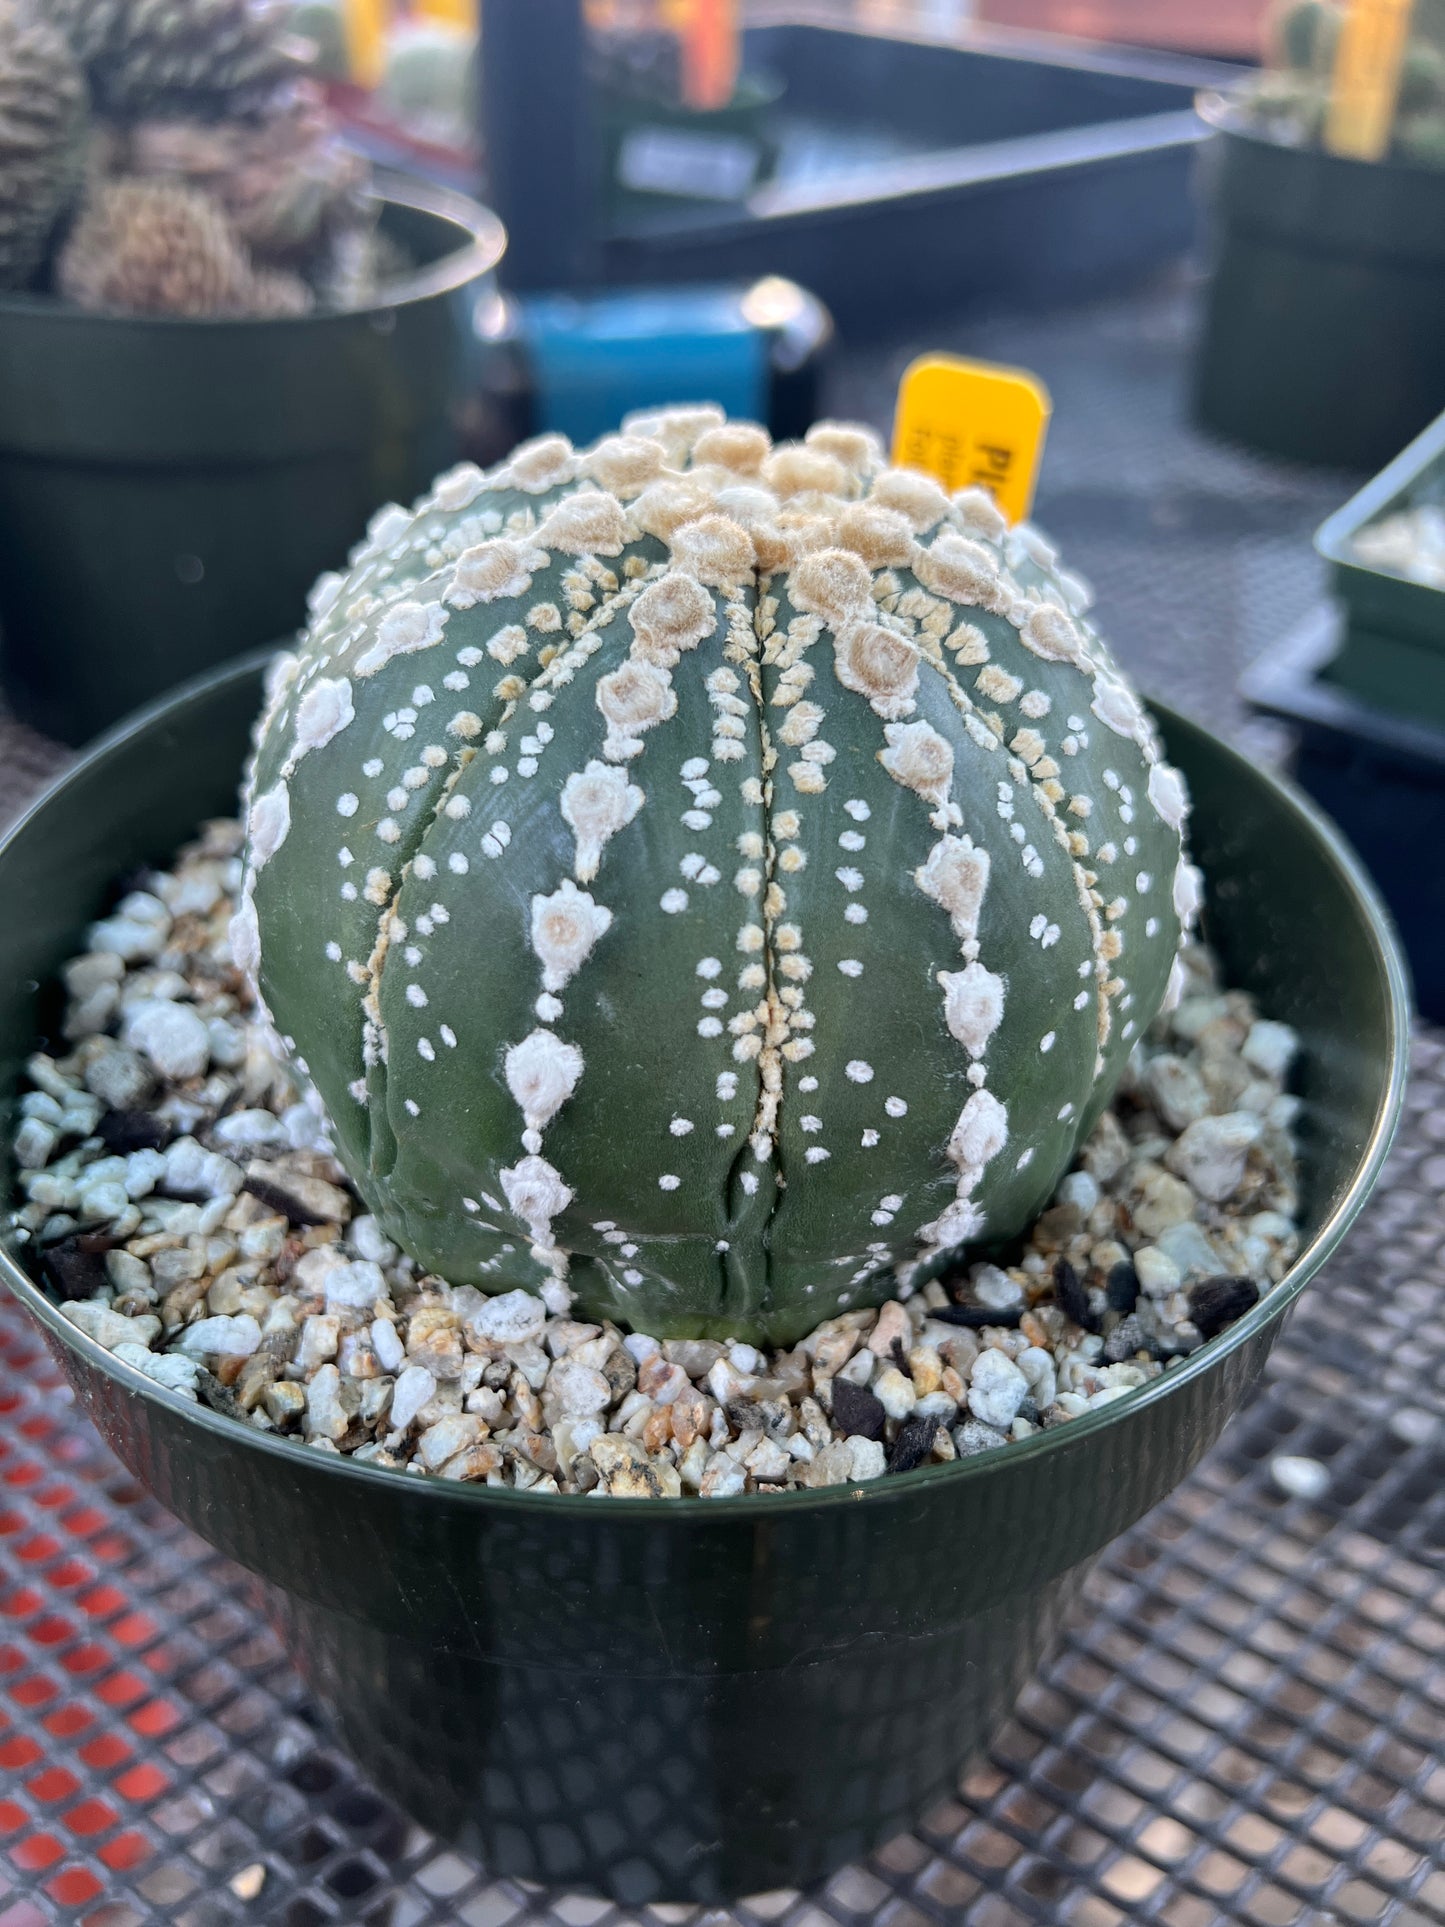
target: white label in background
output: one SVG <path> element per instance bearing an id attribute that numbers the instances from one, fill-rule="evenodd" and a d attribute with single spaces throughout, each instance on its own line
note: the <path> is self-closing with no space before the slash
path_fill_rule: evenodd
<path id="1" fill-rule="evenodd" d="M 645 127 L 632 130 L 622 141 L 618 165 L 618 183 L 632 191 L 723 201 L 744 200 L 759 172 L 760 154 L 756 144 L 737 136 L 660 127 Z"/>

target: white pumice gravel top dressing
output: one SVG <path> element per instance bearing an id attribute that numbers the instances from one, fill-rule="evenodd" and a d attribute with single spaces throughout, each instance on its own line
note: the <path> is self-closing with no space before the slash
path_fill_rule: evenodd
<path id="1" fill-rule="evenodd" d="M 1283 1277 L 1298 1250 L 1293 1127 L 1298 1101 L 1284 1090 L 1297 1044 L 1289 1027 L 1258 1017 L 1248 995 L 1221 990 L 1209 952 L 1189 950 L 1185 999 L 1139 1046 L 1117 1098 L 1012 1264 L 972 1263 L 882 1306 L 828 1320 L 793 1349 L 763 1353 L 749 1344 L 657 1339 L 555 1314 L 520 1289 L 495 1298 L 418 1273 L 358 1204 L 328 1146 L 324 1121 L 292 1086 L 231 957 L 227 929 L 240 879 L 240 827 L 217 821 L 164 873 L 124 898 L 65 970 L 64 1056 L 35 1056 L 15 1138 L 19 1197 L 10 1228 L 73 1324 L 161 1385 L 305 1447 L 422 1475 L 549 1492 L 718 1497 L 854 1483 L 998 1448 L 1124 1396 L 1221 1331 Z"/>
<path id="2" fill-rule="evenodd" d="M 1439 589 L 1445 589 L 1445 504 L 1428 503 L 1395 513 L 1358 531 L 1352 546 L 1358 558 L 1378 570 Z"/>

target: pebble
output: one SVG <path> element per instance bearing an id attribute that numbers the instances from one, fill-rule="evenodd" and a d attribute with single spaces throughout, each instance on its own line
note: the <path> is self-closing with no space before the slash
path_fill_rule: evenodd
<path id="1" fill-rule="evenodd" d="M 121 1032 L 125 1043 L 142 1054 L 161 1077 L 180 1082 L 203 1074 L 210 1063 L 210 1038 L 206 1025 L 196 1011 L 184 1004 L 156 998 L 135 1003 L 127 1011 Z"/>
<path id="2" fill-rule="evenodd" d="M 467 1332 L 478 1344 L 513 1345 L 541 1337 L 547 1323 L 547 1309 L 540 1299 L 523 1290 L 514 1291 L 483 1299 L 467 1319 Z"/>
<path id="3" fill-rule="evenodd" d="M 77 1325 L 179 1397 L 224 1403 L 235 1419 L 311 1446 L 432 1477 L 648 1500 L 850 1486 L 1000 1449 L 1127 1396 L 1223 1329 L 1284 1275 L 1297 1247 L 1290 1133 L 1300 1104 L 1283 1086 L 1298 1040 L 1218 984 L 1207 952 L 1188 951 L 1185 1001 L 1140 1042 L 1120 1093 L 1011 1263 L 973 1263 L 923 1283 L 903 1269 L 886 1305 L 833 1318 L 786 1351 L 710 1339 L 654 1337 L 572 1317 L 562 1283 L 491 1296 L 422 1276 L 351 1193 L 315 1105 L 293 1088 L 256 1013 L 237 994 L 225 942 L 239 831 L 218 823 L 165 875 L 133 895 L 66 970 L 65 1054 L 33 1056 L 16 1126 L 22 1181 L 10 1228 Z"/>
<path id="4" fill-rule="evenodd" d="M 1272 1458 L 1269 1465 L 1270 1476 L 1278 1488 L 1289 1496 L 1317 1502 L 1329 1491 L 1332 1481 L 1330 1471 L 1323 1463 L 1311 1457 L 1282 1454 Z"/>
<path id="5" fill-rule="evenodd" d="M 604 1411 L 611 1402 L 611 1388 L 604 1374 L 571 1357 L 557 1362 L 548 1376 L 547 1389 L 563 1414 L 572 1417 L 586 1417 Z"/>
<path id="6" fill-rule="evenodd" d="M 404 1432 L 411 1424 L 417 1415 L 436 1395 L 437 1383 L 431 1372 L 421 1366 L 408 1366 L 396 1379 L 389 1415 L 391 1427 Z"/>
<path id="7" fill-rule="evenodd" d="M 1133 1264 L 1140 1288 L 1147 1294 L 1153 1296 L 1164 1296 L 1178 1289 L 1183 1280 L 1183 1274 L 1178 1263 L 1160 1245 L 1148 1245 L 1138 1248 L 1133 1255 Z"/>
<path id="8" fill-rule="evenodd" d="M 1243 1181 L 1248 1152 L 1258 1139 L 1262 1128 L 1258 1117 L 1246 1112 L 1237 1112 L 1200 1118 L 1189 1124 L 1167 1155 L 1167 1165 L 1185 1179 L 1197 1195 L 1212 1203 L 1221 1203 L 1235 1195 Z"/>
<path id="9" fill-rule="evenodd" d="M 983 1423 L 1003 1430 L 1011 1425 L 1029 1391 L 1029 1382 L 1023 1371 L 1000 1350 L 991 1349 L 982 1353 L 975 1362 L 968 1390 L 968 1407 L 974 1417 Z"/>
<path id="10" fill-rule="evenodd" d="M 248 1357 L 260 1348 L 261 1331 L 257 1320 L 247 1313 L 233 1316 L 216 1316 L 203 1319 L 184 1329 L 177 1342 L 183 1352 L 195 1356 Z"/>

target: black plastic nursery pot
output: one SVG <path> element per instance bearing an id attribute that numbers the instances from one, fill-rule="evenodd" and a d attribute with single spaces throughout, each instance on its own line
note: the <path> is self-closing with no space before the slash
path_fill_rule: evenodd
<path id="1" fill-rule="evenodd" d="M 1358 553 L 1354 544 L 1362 531 L 1385 518 L 1430 501 L 1445 507 L 1445 416 L 1441 415 L 1357 495 L 1323 524 L 1316 537 L 1315 548 L 1330 565 L 1333 590 L 1344 608 L 1344 641 L 1329 667 L 1329 681 L 1380 707 L 1445 726 L 1445 590 L 1380 569 Z"/>
<path id="2" fill-rule="evenodd" d="M 379 502 L 413 499 L 456 455 L 473 353 L 470 312 L 505 250 L 505 235 L 494 215 L 461 195 L 385 175 L 383 224 L 419 265 L 372 308 L 286 319 L 186 320 L 85 313 L 45 296 L 0 296 L 0 681 L 13 708 L 46 732 L 78 744 L 143 702 L 214 664 L 268 642 L 304 620 L 306 593 L 320 572 L 341 563 Z"/>
<path id="3" fill-rule="evenodd" d="M 1150 1385 L 1088 1416 L 996 1453 L 855 1488 L 717 1501 L 601 1501 L 420 1480 L 305 1449 L 175 1398 L 83 1337 L 7 1256 L 0 1275 L 40 1322 L 90 1416 L 127 1467 L 190 1527 L 260 1578 L 288 1648 L 328 1715 L 381 1788 L 494 1871 L 608 1893 L 627 1904 L 666 1899 L 708 1902 L 816 1880 L 918 1819 L 990 1734 L 1049 1645 L 1098 1551 L 1184 1479 L 1249 1393 L 1290 1306 L 1357 1214 L 1380 1172 L 1402 1098 L 1408 1013 L 1404 976 L 1384 914 L 1348 849 L 1301 797 L 1186 721 L 1161 713 L 1170 751 L 1196 795 L 1195 851 L 1211 881 L 1211 931 L 1230 977 L 1303 1034 L 1304 1244 L 1288 1279 L 1227 1333 Z M 204 816 L 229 809 L 260 687 L 256 662 L 227 668 L 136 718 L 85 756 L 0 843 L 0 1108 L 12 1108 L 24 1058 L 55 1013 L 48 985 L 121 874 L 170 855 Z"/>
<path id="4" fill-rule="evenodd" d="M 1213 225 L 1213 267 L 1196 375 L 1195 409 L 1200 425 L 1248 447 L 1289 459 L 1363 469 L 1379 468 L 1445 407 L 1445 168 L 1355 161 L 1314 148 L 1288 146 L 1246 126 L 1228 97 L 1203 95 L 1198 110 L 1216 131 L 1206 155 Z"/>

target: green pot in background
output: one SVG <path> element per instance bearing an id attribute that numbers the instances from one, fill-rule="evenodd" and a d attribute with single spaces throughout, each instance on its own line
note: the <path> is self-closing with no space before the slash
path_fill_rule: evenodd
<path id="1" fill-rule="evenodd" d="M 1359 1211 L 1379 1175 L 1403 1097 L 1408 1009 L 1402 966 L 1372 888 L 1334 833 L 1297 794 L 1189 722 L 1159 711 L 1171 755 L 1196 796 L 1195 853 L 1211 880 L 1209 926 L 1230 978 L 1303 1034 L 1304 1247 L 1286 1282 L 1222 1337 L 1151 1384 L 1088 1416 L 993 1454 L 856 1488 L 718 1501 L 641 1502 L 531 1494 L 406 1477 L 280 1441 L 172 1396 L 84 1338 L 3 1254 L 0 1277 L 40 1321 L 91 1419 L 133 1474 L 192 1529 L 259 1577 L 290 1653 L 344 1739 L 382 1790 L 494 1872 L 602 1891 L 629 1905 L 664 1899 L 706 1902 L 815 1881 L 918 1820 L 994 1730 L 1052 1641 L 1096 1554 L 1185 1478 L 1251 1390 L 1290 1306 Z M 255 661 L 227 668 L 144 713 L 89 752 L 0 844 L 0 1127 L 9 1122 L 24 1059 L 57 1009 L 49 984 L 118 879 L 146 861 L 166 861 L 201 818 L 229 809 L 261 686 Z"/>
<path id="2" fill-rule="evenodd" d="M 1224 95 L 1204 95 L 1198 109 L 1217 131 L 1205 152 L 1214 257 L 1196 373 L 1195 414 L 1201 426 L 1254 449 L 1288 459 L 1364 469 L 1380 467 L 1445 407 L 1445 167 L 1356 162 L 1313 147 L 1291 147 L 1251 129 Z"/>
<path id="3" fill-rule="evenodd" d="M 179 681 L 299 626 L 316 575 L 341 563 L 379 503 L 411 500 L 456 456 L 471 367 L 471 309 L 504 252 L 505 234 L 493 215 L 460 194 L 382 175 L 383 225 L 419 265 L 373 308 L 284 319 L 190 320 L 83 313 L 42 295 L 0 295 L 0 682 L 13 709 L 42 730 L 76 744 Z"/>
<path id="4" fill-rule="evenodd" d="M 1395 574 L 1365 559 L 1355 548 L 1356 538 L 1367 528 L 1405 510 L 1431 502 L 1445 508 L 1445 417 L 1443 413 L 1378 475 L 1321 526 L 1315 541 L 1316 550 L 1330 566 L 1332 590 L 1342 604 L 1345 618 L 1341 647 L 1322 673 L 1327 681 L 1384 710 L 1445 727 L 1445 589 Z"/>
<path id="5" fill-rule="evenodd" d="M 699 111 L 680 102 L 648 101 L 601 91 L 597 110 L 603 150 L 604 202 L 612 214 L 625 222 L 636 219 L 656 221 L 670 215 L 691 217 L 735 209 L 771 177 L 777 162 L 777 142 L 770 123 L 784 88 L 772 77 L 743 74 L 732 102 L 715 110 Z"/>

